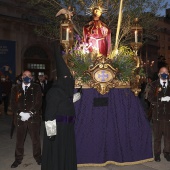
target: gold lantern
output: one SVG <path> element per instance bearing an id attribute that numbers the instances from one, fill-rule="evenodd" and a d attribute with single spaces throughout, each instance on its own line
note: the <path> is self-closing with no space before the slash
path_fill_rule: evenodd
<path id="1" fill-rule="evenodd" d="M 130 44 L 136 55 L 137 57 L 137 53 L 140 48 L 142 45 L 143 33 L 143 29 L 138 23 L 138 18 L 135 18 L 135 20 L 134 24 L 131 28 L 131 32 L 133 37 L 134 37 L 134 42 L 133 40 Z"/>
<path id="2" fill-rule="evenodd" d="M 60 42 L 65 50 L 65 55 L 63 57 L 67 64 L 68 64 L 69 57 L 70 57 L 69 53 L 69 49 L 72 47 L 73 43 L 73 25 L 69 19 L 65 19 L 65 20 L 61 22 L 60 29 Z"/>
<path id="3" fill-rule="evenodd" d="M 134 37 L 132 42 L 130 43 L 131 47 L 135 53 L 134 59 L 136 62 L 136 66 L 133 71 L 132 69 L 134 75 L 133 76 L 131 79 L 130 83 L 131 89 L 135 95 L 135 96 L 139 96 L 138 95 L 141 90 L 140 86 L 141 80 L 141 78 L 139 74 L 139 69 L 138 69 L 140 66 L 140 59 L 137 53 L 139 52 L 137 51 L 141 48 L 142 44 L 143 34 L 143 29 L 138 23 L 138 18 L 135 18 L 135 22 L 134 24 L 131 28 L 132 37 Z"/>

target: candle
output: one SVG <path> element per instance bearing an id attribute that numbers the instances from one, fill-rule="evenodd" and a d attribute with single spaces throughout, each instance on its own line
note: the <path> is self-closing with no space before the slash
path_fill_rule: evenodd
<path id="1" fill-rule="evenodd" d="M 138 41 L 138 36 L 137 38 L 138 34 L 137 36 L 137 30 L 135 30 L 135 43 L 139 42 Z"/>
<path id="2" fill-rule="evenodd" d="M 67 28 L 66 31 L 66 40 L 69 41 L 69 28 Z"/>

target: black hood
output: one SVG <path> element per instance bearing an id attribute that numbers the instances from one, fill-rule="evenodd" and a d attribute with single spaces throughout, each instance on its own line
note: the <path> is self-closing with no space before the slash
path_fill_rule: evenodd
<path id="1" fill-rule="evenodd" d="M 56 67 L 57 75 L 57 79 L 54 85 L 60 88 L 65 92 L 68 97 L 72 97 L 73 95 L 74 90 L 74 86 L 75 82 L 73 77 L 71 73 L 62 56 L 57 56 L 56 59 Z"/>

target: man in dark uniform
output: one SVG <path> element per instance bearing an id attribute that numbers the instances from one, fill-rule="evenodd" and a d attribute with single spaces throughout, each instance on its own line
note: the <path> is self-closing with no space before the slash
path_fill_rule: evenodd
<path id="1" fill-rule="evenodd" d="M 16 143 L 15 156 L 15 160 L 14 162 L 11 166 L 11 168 L 15 168 L 20 164 L 21 164 L 24 154 L 24 143 L 26 135 L 28 130 L 29 134 L 30 134 L 33 145 L 33 155 L 35 159 L 40 166 L 41 162 L 41 154 L 40 133 L 40 124 L 41 122 L 40 111 L 42 103 L 42 95 L 41 90 L 39 85 L 33 83 L 32 80 L 32 76 L 30 71 L 24 71 L 22 75 L 22 80 L 23 80 L 22 84 L 19 84 L 12 88 L 11 95 L 11 108 L 13 112 L 14 116 L 14 121 L 16 128 Z"/>
<path id="2" fill-rule="evenodd" d="M 42 163 L 42 170 L 77 170 L 76 148 L 75 139 L 74 125 L 75 119 L 75 111 L 73 101 L 74 84 L 74 80 L 69 70 L 62 57 L 58 56 L 56 60 L 57 64 L 57 79 L 47 93 L 46 100 L 46 104 L 45 119 L 46 128 L 43 142 Z"/>
<path id="3" fill-rule="evenodd" d="M 163 148 L 164 157 L 168 160 L 166 161 L 170 161 L 170 102 L 169 104 L 170 98 L 170 84 L 168 80 L 169 73 L 167 68 L 166 67 L 162 67 L 162 69 L 161 67 L 158 74 L 159 78 L 159 79 L 151 83 L 151 91 L 150 89 L 148 98 L 153 108 L 152 116 L 153 122 L 154 145 L 154 151 L 155 161 L 159 162 L 161 161 L 160 157 L 161 151 L 161 143 L 162 135 L 164 135 L 164 150 Z"/>

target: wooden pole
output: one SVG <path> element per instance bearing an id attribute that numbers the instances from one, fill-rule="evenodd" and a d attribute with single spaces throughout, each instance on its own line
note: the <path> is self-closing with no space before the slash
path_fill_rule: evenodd
<path id="1" fill-rule="evenodd" d="M 119 13 L 118 20 L 117 29 L 115 43 L 115 51 L 117 51 L 118 47 L 118 43 L 119 45 L 118 41 L 120 30 L 120 28 L 122 20 L 122 15 L 123 11 L 122 10 L 123 4 L 123 0 L 121 0 L 120 3 Z"/>

